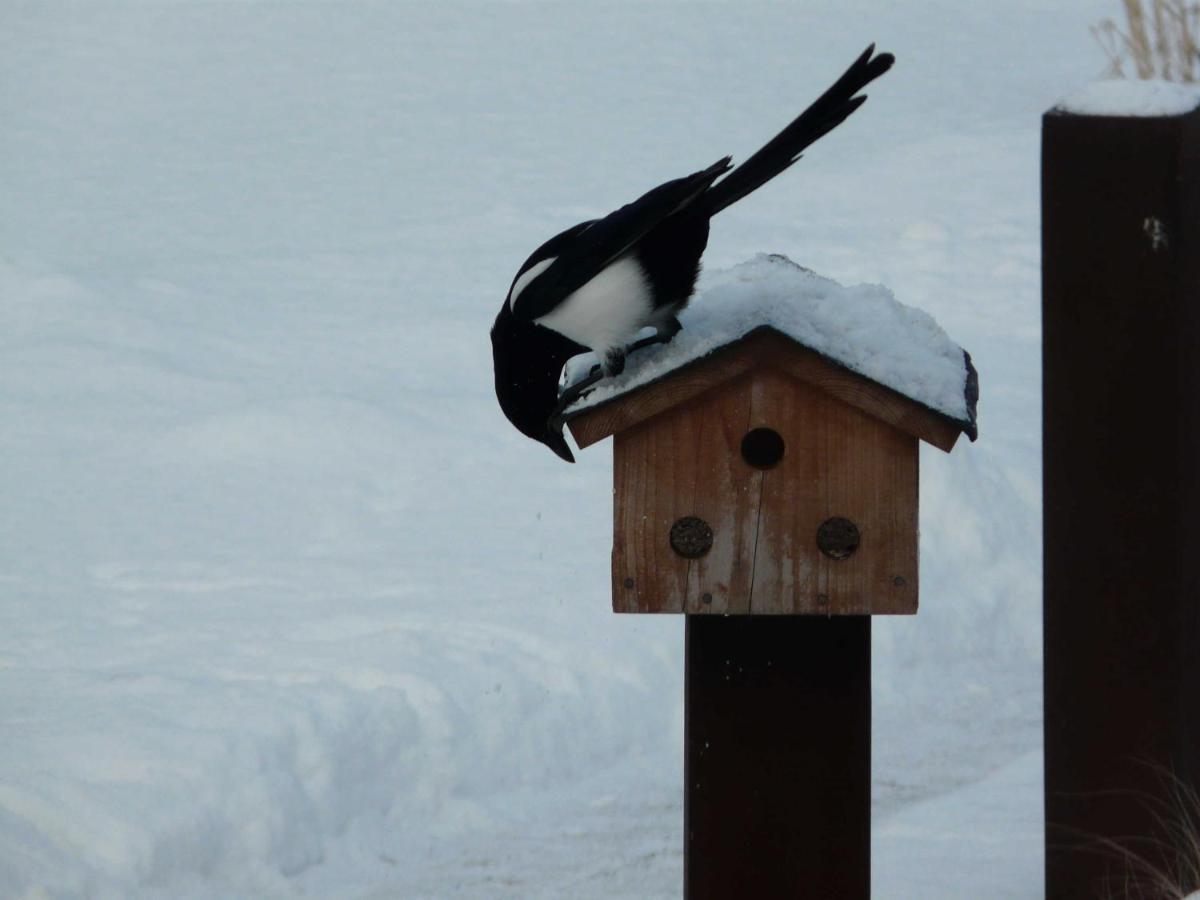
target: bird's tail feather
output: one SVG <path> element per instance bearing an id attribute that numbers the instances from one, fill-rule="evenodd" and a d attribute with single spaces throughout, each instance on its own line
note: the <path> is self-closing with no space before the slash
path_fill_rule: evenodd
<path id="1" fill-rule="evenodd" d="M 891 67 L 895 57 L 887 53 L 875 55 L 873 43 L 836 82 L 780 133 L 706 192 L 702 200 L 712 215 L 743 198 L 782 172 L 799 159 L 802 151 L 839 125 L 866 100 L 866 96 L 853 96 L 860 90 Z"/>

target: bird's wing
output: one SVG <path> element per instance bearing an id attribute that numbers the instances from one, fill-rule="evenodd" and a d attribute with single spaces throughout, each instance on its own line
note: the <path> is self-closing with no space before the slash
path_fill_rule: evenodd
<path id="1" fill-rule="evenodd" d="M 662 184 L 631 203 L 584 227 L 580 226 L 573 239 L 562 243 L 557 252 L 536 253 L 522 270 L 532 269 L 534 264 L 553 257 L 554 261 L 525 283 L 512 302 L 512 315 L 531 321 L 542 317 L 636 244 L 644 235 L 669 216 L 688 206 L 706 191 L 718 177 L 731 168 L 730 158 L 726 157 L 703 171 Z"/>
<path id="2" fill-rule="evenodd" d="M 594 224 L 597 220 L 587 220 L 567 229 L 548 240 L 536 249 L 526 260 L 517 272 L 510 287 L 509 296 L 510 301 L 515 292 L 518 296 L 523 290 L 523 283 L 528 282 L 531 278 L 525 274 L 531 270 L 537 271 L 538 264 L 542 263 L 544 269 L 546 261 L 554 259 L 580 234 Z"/>

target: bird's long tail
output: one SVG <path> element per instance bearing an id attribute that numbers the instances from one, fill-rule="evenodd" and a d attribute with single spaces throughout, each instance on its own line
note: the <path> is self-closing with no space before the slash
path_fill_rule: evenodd
<path id="1" fill-rule="evenodd" d="M 785 170 L 799 159 L 803 150 L 839 125 L 866 100 L 866 96 L 853 96 L 860 90 L 891 67 L 895 58 L 889 53 L 874 54 L 873 43 L 833 85 L 772 140 L 708 190 L 701 200 L 713 215 L 749 194 Z"/>

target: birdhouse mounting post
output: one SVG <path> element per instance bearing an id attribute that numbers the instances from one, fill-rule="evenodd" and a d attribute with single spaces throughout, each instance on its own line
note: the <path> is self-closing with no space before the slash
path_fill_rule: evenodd
<path id="1" fill-rule="evenodd" d="M 870 895 L 870 765 L 871 761 L 870 616 L 691 616 L 686 616 L 685 735 L 685 897 L 689 900 L 715 900 L 732 897 L 867 900 Z"/>
<path id="2" fill-rule="evenodd" d="M 870 893 L 871 620 L 875 614 L 914 614 L 917 608 L 918 444 L 923 440 L 948 452 L 964 431 L 973 437 L 976 382 L 967 356 L 950 344 L 950 376 L 961 378 L 963 416 L 955 419 L 837 364 L 772 327 L 759 327 L 652 382 L 570 416 L 566 421 L 580 447 L 614 436 L 613 609 L 621 613 L 685 613 L 685 897 L 689 900 L 868 900 Z"/>

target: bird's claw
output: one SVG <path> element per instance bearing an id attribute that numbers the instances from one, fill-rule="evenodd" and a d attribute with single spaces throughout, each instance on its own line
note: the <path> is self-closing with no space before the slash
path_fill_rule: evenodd
<path id="1" fill-rule="evenodd" d="M 654 336 L 637 341 L 628 348 L 613 348 L 606 352 L 601 363 L 591 367 L 587 376 L 564 389 L 558 398 L 557 404 L 546 423 L 552 434 L 560 435 L 565 425 L 565 412 L 572 405 L 602 378 L 618 375 L 624 370 L 627 354 L 651 345 L 668 342 L 681 328 L 677 319 L 672 318 L 665 325 L 660 327 Z"/>
<path id="2" fill-rule="evenodd" d="M 601 365 L 594 365 L 586 377 L 575 383 L 565 388 L 559 396 L 556 406 L 549 419 L 552 425 L 556 424 L 560 430 L 563 423 L 565 411 L 591 387 L 605 376 Z"/>
<path id="3" fill-rule="evenodd" d="M 602 364 L 602 368 L 604 376 L 611 377 L 621 374 L 625 368 L 626 358 L 626 352 L 624 348 L 611 348 L 605 352 Z"/>

